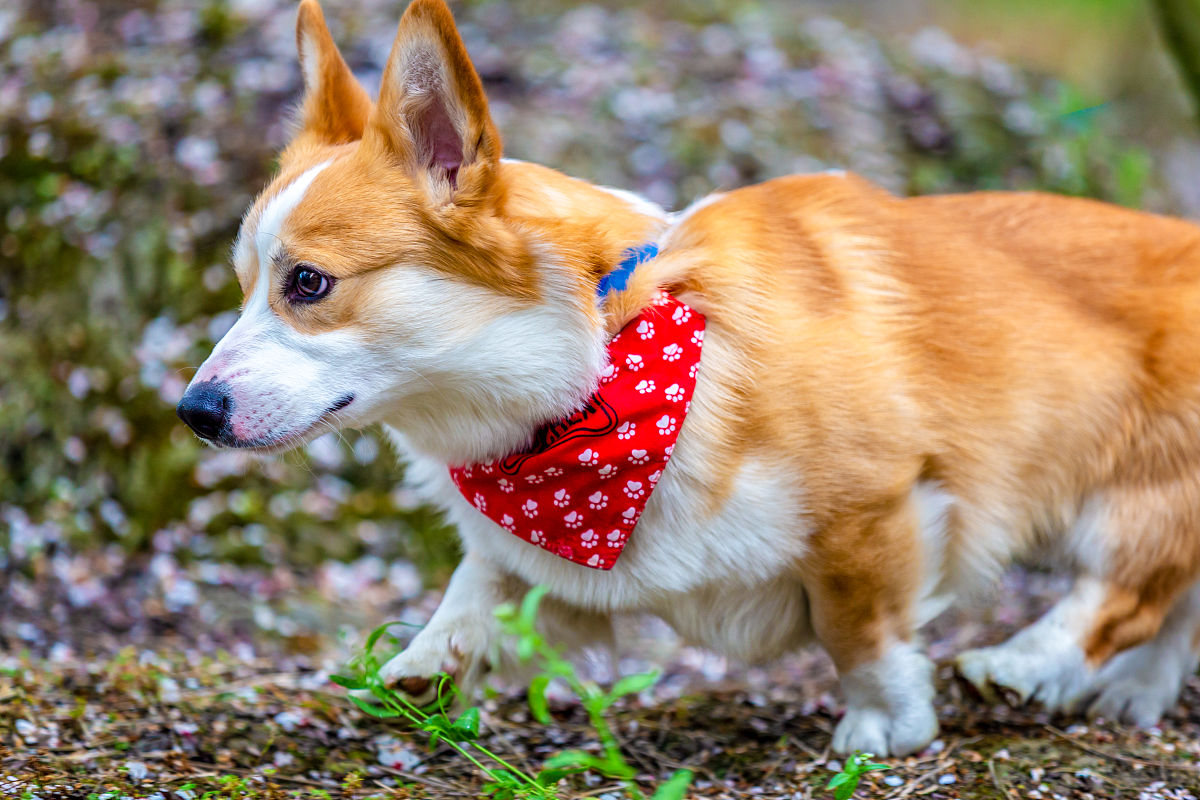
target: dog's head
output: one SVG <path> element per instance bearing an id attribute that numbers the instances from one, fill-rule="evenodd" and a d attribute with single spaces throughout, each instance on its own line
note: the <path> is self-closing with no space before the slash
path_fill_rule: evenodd
<path id="1" fill-rule="evenodd" d="M 415 0 L 403 16 L 374 104 L 351 73 L 328 32 L 316 0 L 304 0 L 299 9 L 297 35 L 305 88 L 297 135 L 281 155 L 279 173 L 246 213 L 232 255 L 244 297 L 243 314 L 196 373 L 177 412 L 203 439 L 218 445 L 274 452 L 301 444 L 327 430 L 382 421 L 393 425 L 427 452 L 450 459 L 480 458 L 515 444 L 535 424 L 568 411 L 589 392 L 604 358 L 600 329 L 583 275 L 557 267 L 555 254 L 505 211 L 507 190 L 500 142 L 479 80 L 443 0 Z"/>

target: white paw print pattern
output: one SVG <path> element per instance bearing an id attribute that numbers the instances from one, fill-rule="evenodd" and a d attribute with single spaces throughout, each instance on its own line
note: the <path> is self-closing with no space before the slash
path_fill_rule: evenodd
<path id="1" fill-rule="evenodd" d="M 610 342 L 609 361 L 602 367 L 597 397 L 615 407 L 621 418 L 599 439 L 576 438 L 566 447 L 545 447 L 511 455 L 516 459 L 452 468 L 451 476 L 463 496 L 495 523 L 526 541 L 562 558 L 600 569 L 608 569 L 629 541 L 650 496 L 663 477 L 692 394 L 705 337 L 703 316 L 662 292 L 652 303 L 663 307 L 648 310 Z M 602 402 L 588 405 L 566 422 L 586 435 L 596 433 Z"/>
<path id="2" fill-rule="evenodd" d="M 669 304 L 672 299 L 669 293 L 665 292 L 659 292 L 652 301 L 652 305 L 657 306 L 663 306 Z"/>

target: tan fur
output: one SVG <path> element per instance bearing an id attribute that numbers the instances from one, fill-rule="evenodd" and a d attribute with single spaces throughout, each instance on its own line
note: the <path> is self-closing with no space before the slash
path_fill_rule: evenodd
<path id="1" fill-rule="evenodd" d="M 668 289 L 707 315 L 709 331 L 730 345 L 703 361 L 717 402 L 688 416 L 684 437 L 709 443 L 715 479 L 706 489 L 704 512 L 714 516 L 726 503 L 745 464 L 765 464 L 794 482 L 808 512 L 795 526 L 804 557 L 784 568 L 807 591 L 814 630 L 843 672 L 880 658 L 891 644 L 912 639 L 921 587 L 930 576 L 912 497 L 918 484 L 936 484 L 955 500 L 947 519 L 946 564 L 1054 556 L 1104 582 L 1106 598 L 1080 644 L 1092 665 L 1153 638 L 1174 602 L 1200 572 L 1200 229 L 1188 223 L 1089 201 L 1044 195 L 994 193 L 900 199 L 854 176 L 793 176 L 730 192 L 669 227 L 598 188 L 537 165 L 500 162 L 501 146 L 481 85 L 441 0 L 416 0 L 403 17 L 378 103 L 366 114 L 312 0 L 304 0 L 299 28 L 320 45 L 322 82 L 304 100 L 304 128 L 283 155 L 281 172 L 251 215 L 309 167 L 332 160 L 288 219 L 280 283 L 295 263 L 312 262 L 337 280 L 329 299 L 303 308 L 272 300 L 284 321 L 306 334 L 347 328 L 371 332 L 382 276 L 418 264 L 495 294 L 497 310 L 542 302 L 538 264 L 550 257 L 573 277 L 576 304 L 611 334 L 637 313 L 659 287 Z M 591 293 L 625 248 L 664 235 L 663 251 L 597 313 Z M 462 140 L 461 169 L 440 172 L 422 128 L 443 111 Z M 1068 538 L 1089 502 L 1098 504 L 1097 540 L 1085 549 Z M 945 581 L 971 583 L 996 573 L 952 568 Z M 253 267 L 238 277 L 253 292 Z M 361 141 L 345 145 L 346 135 L 361 129 Z"/>

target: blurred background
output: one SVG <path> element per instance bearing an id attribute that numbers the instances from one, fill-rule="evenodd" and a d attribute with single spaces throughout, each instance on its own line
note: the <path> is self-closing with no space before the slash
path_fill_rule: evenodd
<path id="1" fill-rule="evenodd" d="M 240 298 L 227 256 L 241 213 L 270 174 L 300 88 L 291 0 L 4 0 L 0 8 L 0 651 L 61 659 L 175 639 L 190 646 L 314 653 L 391 613 L 423 615 L 457 557 L 453 534 L 401 486 L 402 469 L 374 430 L 323 437 L 302 451 L 266 462 L 202 447 L 172 412 L 193 370 L 235 319 Z M 1200 215 L 1200 145 L 1185 83 L 1162 38 L 1151 3 L 1140 0 L 874 0 L 758 3 L 729 0 L 576 4 L 554 0 L 452 2 L 511 156 L 537 161 L 590 180 L 638 191 L 673 209 L 706 193 L 793 172 L 845 166 L 900 194 L 987 188 L 1046 189 L 1184 215 Z M 351 67 L 374 90 L 403 5 L 402 0 L 325 0 L 326 15 Z"/>

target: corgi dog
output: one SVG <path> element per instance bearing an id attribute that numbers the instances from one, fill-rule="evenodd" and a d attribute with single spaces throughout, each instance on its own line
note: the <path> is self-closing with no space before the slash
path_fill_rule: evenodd
<path id="1" fill-rule="evenodd" d="M 1002 192 L 900 199 L 851 174 L 798 175 L 708 196 L 681 213 L 530 163 L 507 160 L 479 78 L 443 0 L 414 0 L 404 14 L 375 100 L 364 91 L 338 52 L 315 0 L 301 2 L 297 34 L 305 95 L 278 173 L 245 215 L 232 254 L 245 302 L 240 317 L 196 373 L 177 410 L 197 435 L 215 445 L 275 454 L 331 429 L 381 424 L 406 461 L 408 478 L 455 523 L 465 553 L 432 620 L 383 670 L 388 681 L 417 697 L 431 691 L 429 677 L 444 670 L 469 688 L 491 670 L 499 638 L 492 609 L 541 583 L 550 589 L 540 617 L 551 639 L 580 645 L 607 640 L 614 614 L 658 614 L 689 642 L 753 663 L 818 642 L 836 663 L 847 709 L 832 738 L 835 751 L 898 755 L 919 751 L 937 734 L 932 663 L 917 640 L 920 627 L 956 598 L 980 595 L 1015 561 L 1035 561 L 1074 575 L 1073 588 L 1045 616 L 1003 644 L 960 654 L 958 672 L 983 692 L 1148 726 L 1175 703 L 1200 643 L 1200 227 L 1084 199 Z"/>

